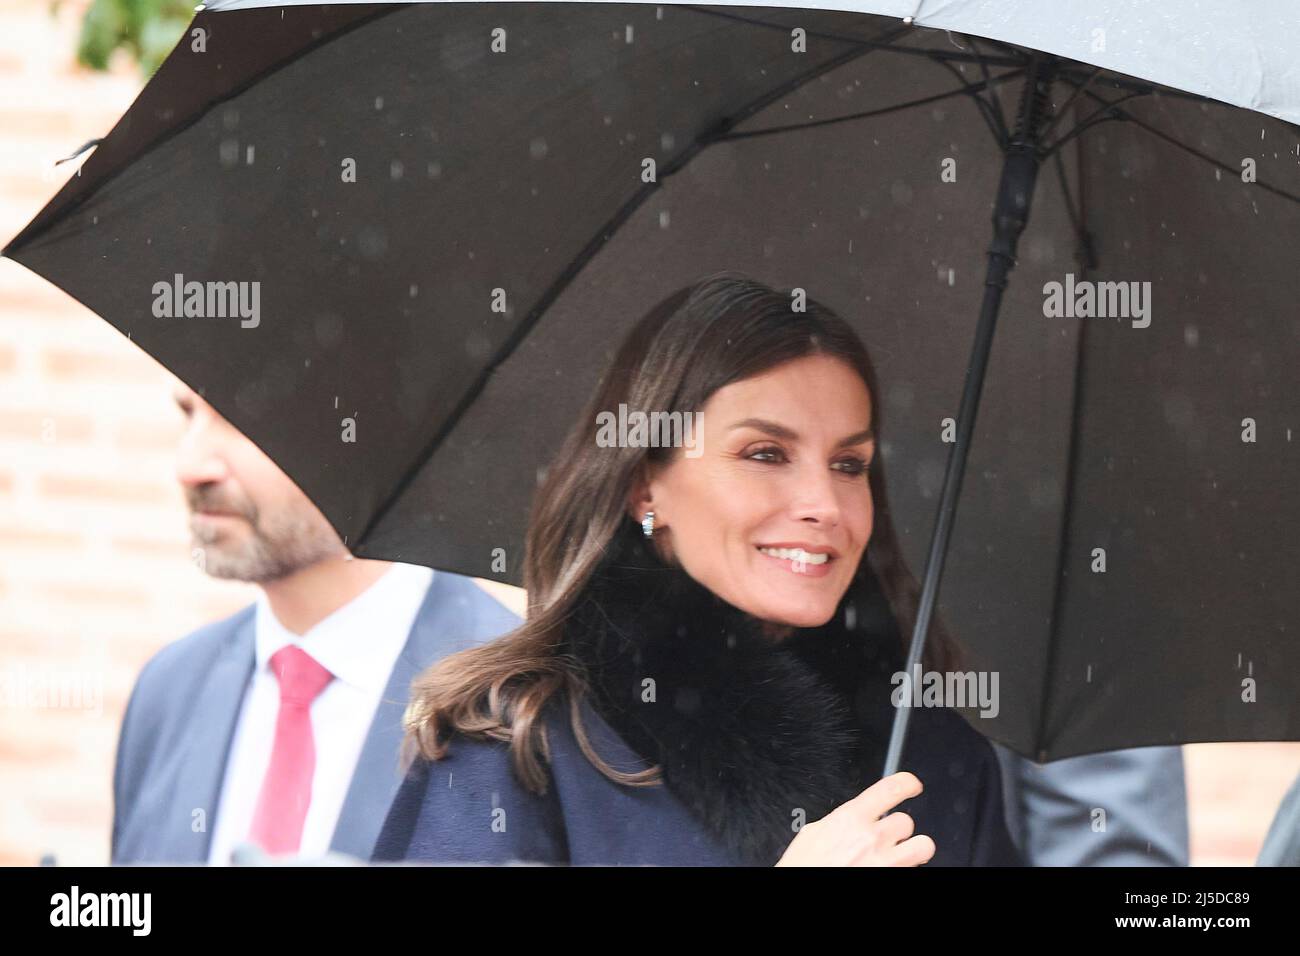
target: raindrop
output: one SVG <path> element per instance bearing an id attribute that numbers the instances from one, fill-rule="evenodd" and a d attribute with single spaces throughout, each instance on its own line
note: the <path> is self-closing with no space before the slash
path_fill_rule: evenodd
<path id="1" fill-rule="evenodd" d="M 316 317 L 314 323 L 314 332 L 317 342 L 324 347 L 332 347 L 338 345 L 343 335 L 343 322 L 340 316 L 333 313 L 325 313 Z"/>
<path id="2" fill-rule="evenodd" d="M 1040 263 L 1053 261 L 1056 255 L 1054 243 L 1050 236 L 1034 236 L 1028 244 L 1028 257 L 1031 261 Z"/>
<path id="3" fill-rule="evenodd" d="M 1060 490 L 1058 486 L 1048 481 L 1036 480 L 1031 486 L 1028 497 L 1032 508 L 1044 511 L 1055 511 L 1060 504 Z"/>
<path id="4" fill-rule="evenodd" d="M 547 155 L 548 149 L 545 139 L 541 137 L 536 137 L 529 143 L 530 154 L 533 159 L 542 159 Z"/>
<path id="5" fill-rule="evenodd" d="M 894 182 L 890 188 L 891 196 L 896 204 L 901 205 L 908 205 L 912 202 L 913 196 L 913 191 L 910 185 L 900 180 Z"/>
<path id="6" fill-rule="evenodd" d="M 358 237 L 358 245 L 362 256 L 371 260 L 377 259 L 383 256 L 387 249 L 387 238 L 383 228 L 375 226 L 368 226 L 361 231 Z"/>
<path id="7" fill-rule="evenodd" d="M 384 105 L 384 101 L 382 96 L 377 96 L 374 101 L 374 107 L 377 111 L 382 110 Z"/>
<path id="8" fill-rule="evenodd" d="M 943 466 L 937 462 L 927 460 L 921 462 L 915 469 L 917 487 L 922 497 L 927 500 L 933 498 L 939 490 L 942 480 Z"/>
<path id="9" fill-rule="evenodd" d="M 492 343 L 489 337 L 478 329 L 469 334 L 465 343 L 465 352 L 472 360 L 481 361 L 486 359 L 490 356 Z"/>

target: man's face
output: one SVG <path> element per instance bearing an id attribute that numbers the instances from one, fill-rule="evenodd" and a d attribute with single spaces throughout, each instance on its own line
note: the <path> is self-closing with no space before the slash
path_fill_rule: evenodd
<path id="1" fill-rule="evenodd" d="M 345 553 L 342 541 L 319 510 L 275 463 L 186 385 L 177 383 L 174 397 L 187 423 L 178 451 L 177 474 L 189 506 L 193 547 L 200 550 L 203 569 L 212 576 L 261 583 L 277 580 L 323 559 Z"/>

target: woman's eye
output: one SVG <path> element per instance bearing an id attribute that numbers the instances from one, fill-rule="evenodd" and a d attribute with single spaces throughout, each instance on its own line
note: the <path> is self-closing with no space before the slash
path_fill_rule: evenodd
<path id="1" fill-rule="evenodd" d="M 780 460 L 784 460 L 785 456 L 781 449 L 773 447 L 768 447 L 754 452 L 747 456 L 751 460 L 766 461 L 770 462 Z M 760 457 L 762 456 L 772 456 L 770 457 Z"/>
<path id="2" fill-rule="evenodd" d="M 843 459 L 835 464 L 838 466 L 845 466 L 837 469 L 847 474 L 853 476 L 859 476 L 866 473 L 869 469 L 869 463 L 862 459 L 858 458 Z"/>
<path id="3" fill-rule="evenodd" d="M 868 473 L 870 463 L 862 458 L 851 457 L 846 459 L 842 459 L 832 464 L 833 469 L 851 477 L 859 477 Z M 770 447 L 757 450 L 746 456 L 746 459 L 768 463 L 779 463 L 787 460 L 785 453 L 780 448 Z"/>

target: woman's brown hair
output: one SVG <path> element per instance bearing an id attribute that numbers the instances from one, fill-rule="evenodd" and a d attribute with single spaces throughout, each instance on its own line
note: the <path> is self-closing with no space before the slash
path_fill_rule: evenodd
<path id="1" fill-rule="evenodd" d="M 878 443 L 882 434 L 882 410 L 875 372 L 866 349 L 852 328 L 832 310 L 807 297 L 796 311 L 794 290 L 778 291 L 735 272 L 719 272 L 675 292 L 656 305 L 632 329 L 549 468 L 533 502 L 525 538 L 524 579 L 528 603 L 525 623 L 502 638 L 450 655 L 415 679 L 406 716 L 405 763 L 419 755 L 435 761 L 445 755 L 452 733 L 509 742 L 516 774 L 531 791 L 544 793 L 549 752 L 540 714 L 555 694 L 566 691 L 575 736 L 589 761 L 610 779 L 627 784 L 649 784 L 659 780 L 659 767 L 629 774 L 610 767 L 592 749 L 577 713 L 587 687 L 579 663 L 562 653 L 565 620 L 605 555 L 621 522 L 631 522 L 626 510 L 628 491 L 644 463 L 669 459 L 677 450 L 661 447 L 602 447 L 595 439 L 597 415 L 625 404 L 630 410 L 698 412 L 717 390 L 807 355 L 823 355 L 843 360 L 861 376 L 869 392 Z M 893 614 L 902 641 L 910 639 L 919 601 L 919 588 L 902 555 L 891 518 L 881 455 L 877 455 L 868 474 L 874 505 L 874 528 L 856 578 L 873 575 Z M 937 615 L 932 621 L 924 659 L 925 669 L 945 671 L 958 665 L 959 651 Z"/>

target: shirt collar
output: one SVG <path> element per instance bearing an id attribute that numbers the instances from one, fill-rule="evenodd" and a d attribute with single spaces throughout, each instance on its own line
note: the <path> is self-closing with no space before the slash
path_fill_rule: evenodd
<path id="1" fill-rule="evenodd" d="M 256 604 L 255 631 L 256 667 L 269 669 L 269 659 L 277 651 L 290 643 L 299 646 L 340 680 L 367 693 L 381 695 L 385 689 L 394 663 L 404 647 L 434 574 L 429 568 L 395 562 L 388 570 L 359 595 L 327 616 L 301 636 L 291 632 L 276 617 L 264 592 L 259 593 Z"/>

